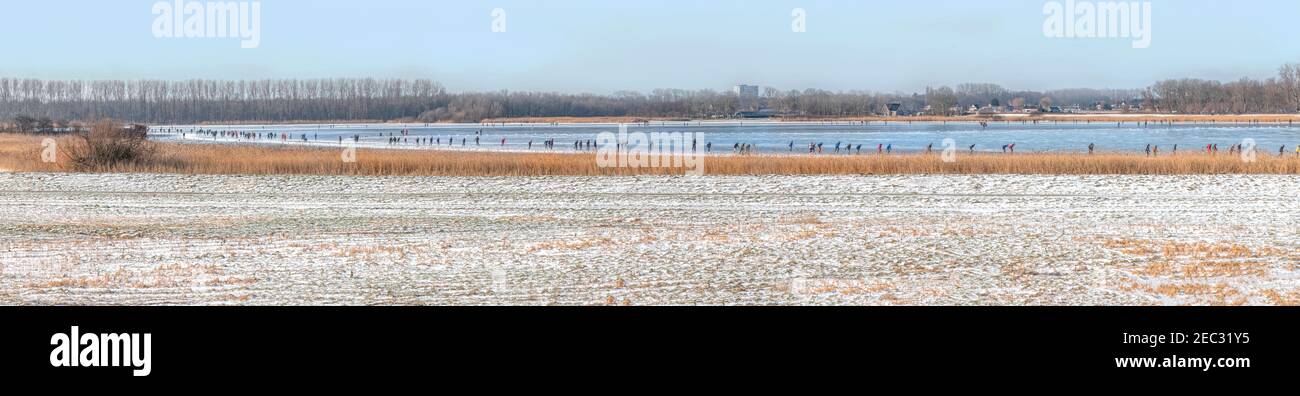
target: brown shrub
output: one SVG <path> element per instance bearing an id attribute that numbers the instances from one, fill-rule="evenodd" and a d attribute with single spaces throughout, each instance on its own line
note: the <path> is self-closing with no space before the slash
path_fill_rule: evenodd
<path id="1" fill-rule="evenodd" d="M 82 133 L 71 139 L 65 139 L 64 153 L 72 169 L 85 171 L 112 170 L 126 166 L 135 166 L 146 164 L 155 152 L 155 146 L 147 140 L 146 133 L 140 129 L 133 128 L 129 129 L 111 120 L 102 120 L 93 124 L 88 132 Z"/>

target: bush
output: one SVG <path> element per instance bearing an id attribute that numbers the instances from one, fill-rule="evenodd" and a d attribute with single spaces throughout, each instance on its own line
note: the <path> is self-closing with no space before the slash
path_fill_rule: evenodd
<path id="1" fill-rule="evenodd" d="M 90 130 L 77 135 L 64 153 L 73 168 L 79 170 L 96 170 L 109 169 L 120 165 L 141 164 L 148 161 L 155 151 L 154 146 L 147 140 L 146 131 L 141 127 L 125 128 L 119 123 L 109 120 L 102 120 L 91 125 Z"/>
<path id="2" fill-rule="evenodd" d="M 21 133 L 29 133 L 35 131 L 38 120 L 31 117 L 19 115 L 19 116 L 14 117 L 13 125 L 16 130 Z"/>

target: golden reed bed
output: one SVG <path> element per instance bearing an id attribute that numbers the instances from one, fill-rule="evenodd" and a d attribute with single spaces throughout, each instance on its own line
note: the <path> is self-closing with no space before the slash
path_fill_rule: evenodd
<path id="1" fill-rule="evenodd" d="M 92 171 L 109 172 L 222 174 L 420 175 L 441 176 L 635 175 L 682 174 L 683 169 L 661 168 L 598 168 L 593 154 L 565 153 L 507 153 L 448 151 L 357 149 L 355 163 L 344 162 L 339 148 L 165 143 L 156 143 L 157 153 L 146 162 Z M 1188 152 L 1150 157 L 1139 154 L 1101 153 L 1095 155 L 1022 153 L 1014 154 L 958 153 L 954 163 L 943 163 L 939 154 L 847 155 L 714 155 L 704 159 L 704 173 L 712 175 L 817 174 L 1137 174 L 1160 175 L 1183 174 L 1300 174 L 1300 160 L 1292 152 L 1283 157 L 1261 151 L 1257 153 L 1255 162 L 1244 162 L 1240 156 L 1221 152 L 1215 155 Z M 41 137 L 6 134 L 0 134 L 0 171 L 33 172 L 74 172 L 61 154 L 54 164 L 41 161 Z"/>

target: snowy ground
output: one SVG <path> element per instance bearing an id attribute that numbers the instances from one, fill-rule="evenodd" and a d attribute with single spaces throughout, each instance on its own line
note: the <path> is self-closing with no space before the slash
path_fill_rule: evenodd
<path id="1" fill-rule="evenodd" d="M 946 304 L 1300 304 L 1300 176 L 1018 176 L 990 175 L 925 176 L 601 177 L 397 177 L 0 174 L 0 304 Z"/>

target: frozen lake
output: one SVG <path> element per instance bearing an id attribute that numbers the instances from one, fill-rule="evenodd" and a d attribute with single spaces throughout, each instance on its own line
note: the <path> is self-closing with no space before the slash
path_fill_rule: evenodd
<path id="1" fill-rule="evenodd" d="M 873 151 L 880 145 L 892 145 L 893 151 L 908 152 L 922 151 L 931 143 L 936 151 L 942 149 L 944 139 L 953 139 L 957 148 L 964 151 L 974 144 L 977 151 L 1001 151 L 1002 146 L 1014 143 L 1018 152 L 1085 152 L 1090 143 L 1097 145 L 1098 150 L 1140 152 L 1149 144 L 1159 146 L 1162 152 L 1170 152 L 1177 144 L 1179 150 L 1203 150 L 1207 144 L 1218 144 L 1222 150 L 1252 138 L 1261 153 L 1276 153 L 1282 145 L 1290 154 L 1300 142 L 1300 126 L 1285 124 L 1150 124 L 1103 122 L 994 122 L 985 127 L 973 122 L 859 123 L 793 123 L 728 121 L 724 122 L 661 122 L 629 126 L 629 132 L 678 132 L 702 134 L 698 142 L 701 151 L 711 141 L 714 151 L 729 152 L 735 143 L 749 143 L 764 152 L 806 152 L 810 143 L 822 143 L 828 151 L 838 143 L 862 147 L 863 152 Z M 600 132 L 618 132 L 618 126 L 613 124 L 515 124 L 505 125 L 453 124 L 312 124 L 308 125 L 162 126 L 153 128 L 153 138 L 160 140 L 174 140 L 284 144 L 339 145 L 340 138 L 347 140 L 357 136 L 362 147 L 394 147 L 418 149 L 525 150 L 542 150 L 542 141 L 554 139 L 558 150 L 571 150 L 575 141 L 594 140 Z M 199 130 L 243 132 L 262 136 L 255 139 L 194 134 Z M 408 132 L 402 141 L 390 145 L 389 137 L 402 137 L 403 130 Z"/>

